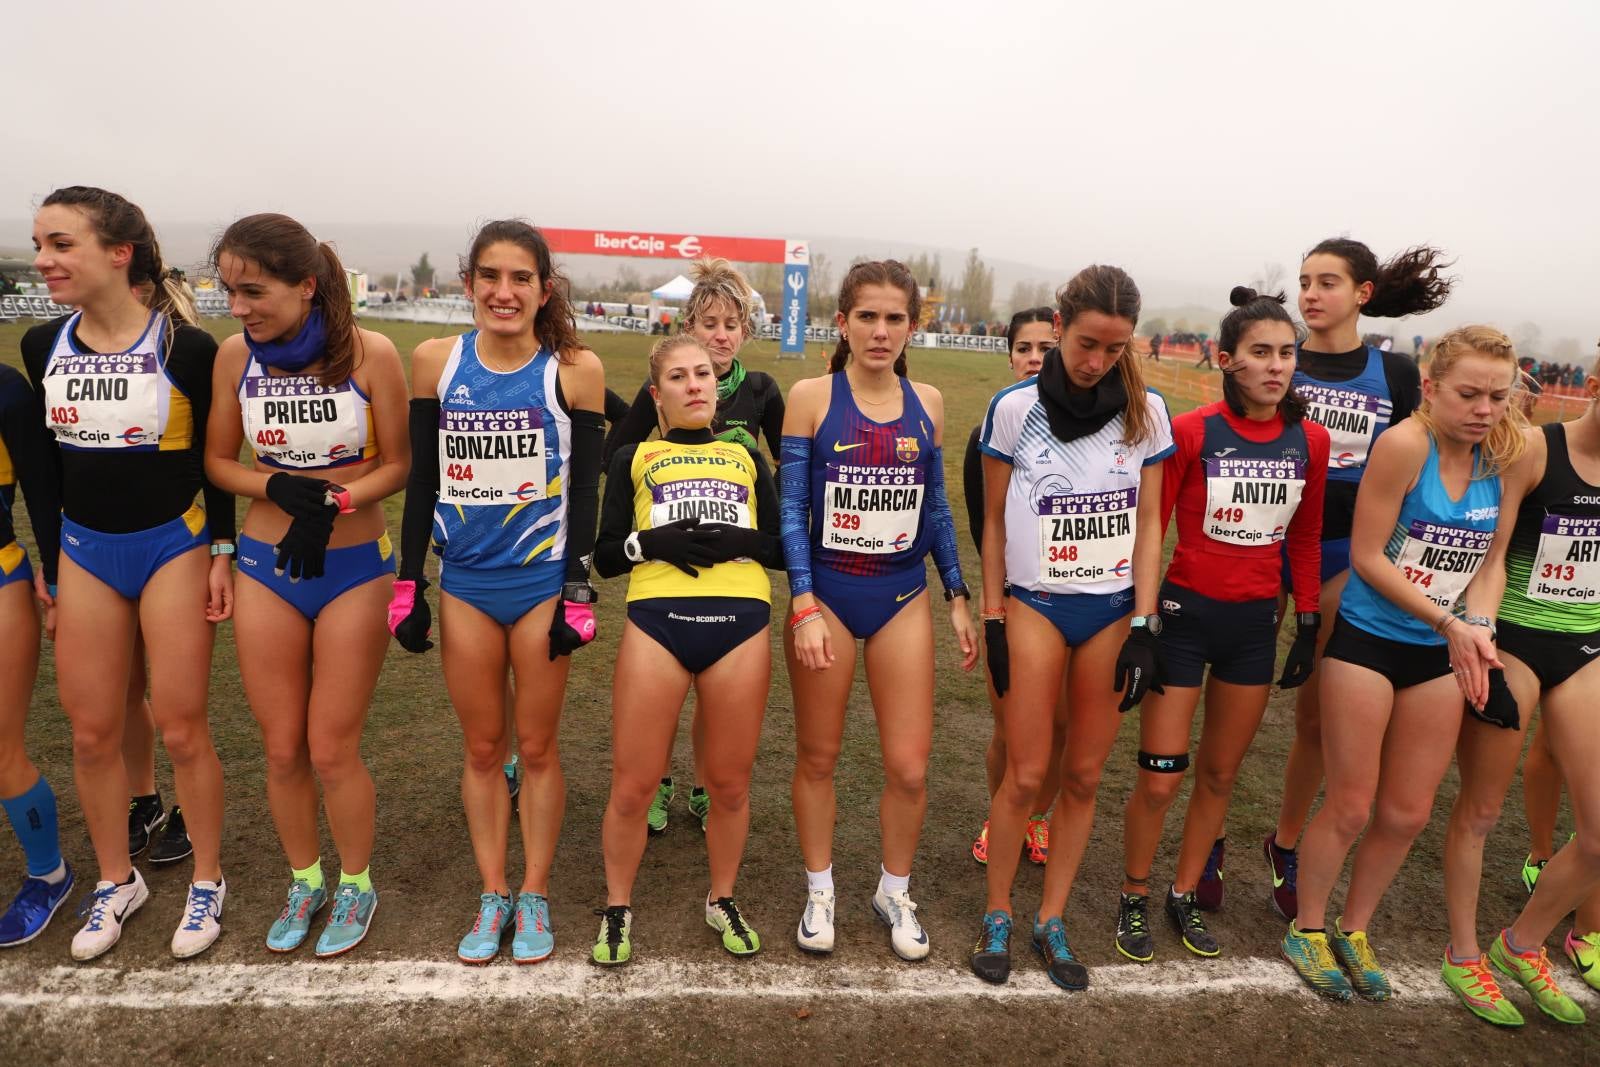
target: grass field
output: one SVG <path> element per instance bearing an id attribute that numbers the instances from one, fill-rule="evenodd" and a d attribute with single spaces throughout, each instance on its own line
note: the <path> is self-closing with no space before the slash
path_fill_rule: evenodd
<path id="1" fill-rule="evenodd" d="M 117 1062 L 608 1062 L 643 1053 L 660 1062 L 933 1062 L 1043 1056 L 1046 1062 L 1119 1063 L 1500 1062 L 1578 1063 L 1600 1058 L 1596 1027 L 1563 1029 L 1532 1016 L 1524 1033 L 1494 1032 L 1442 998 L 1435 970 L 1446 936 L 1439 874 L 1444 815 L 1456 788 L 1451 775 L 1428 829 L 1374 922 L 1375 938 L 1401 979 L 1401 997 L 1387 1005 L 1327 1006 L 1303 992 L 1275 950 L 1283 925 L 1270 913 L 1259 842 L 1274 821 L 1293 716 L 1291 699 L 1276 693 L 1239 782 L 1230 822 L 1227 905 L 1212 923 L 1227 952 L 1215 963 L 1192 962 L 1163 923 L 1157 931 L 1157 965 L 1126 966 L 1111 945 L 1121 864 L 1121 813 L 1134 780 L 1137 721 L 1129 716 L 1107 769 L 1095 831 L 1066 918 L 1075 948 L 1095 972 L 1092 993 L 1056 994 L 1019 941 L 1012 985 L 994 991 L 967 974 L 964 962 L 983 903 L 983 879 L 968 850 L 987 809 L 982 758 L 991 723 L 980 673 L 962 674 L 947 626 L 937 629 L 939 679 L 927 822 L 912 881 L 934 954 L 918 967 L 896 962 L 867 903 L 877 875 L 878 747 L 864 684 L 855 686 L 839 775 L 839 948 L 830 960 L 805 957 L 792 941 L 805 886 L 788 802 L 794 743 L 789 688 L 776 636 L 773 681 L 752 792 L 753 822 L 739 900 L 767 943 L 760 958 L 732 964 L 699 914 L 706 886 L 704 846 L 680 798 L 670 830 L 649 845 L 635 898 L 635 966 L 615 975 L 583 966 L 604 896 L 598 829 L 609 783 L 609 678 L 621 625 L 624 581 L 601 582 L 600 638 L 575 657 L 561 731 L 569 801 L 552 887 L 558 958 L 540 968 L 469 971 L 451 962 L 479 892 L 459 801 L 460 735 L 442 683 L 437 651 L 415 657 L 392 645 L 365 737 L 365 754 L 379 784 L 379 839 L 372 869 L 384 903 L 371 935 L 347 965 L 268 956 L 260 943 L 286 888 L 285 865 L 266 812 L 260 744 L 238 683 L 230 625 L 220 626 L 211 693 L 213 730 L 229 783 L 223 860 L 230 886 L 222 940 L 198 962 L 175 964 L 166 947 L 182 905 L 186 871 L 146 871 L 153 897 L 113 952 L 88 968 L 71 966 L 66 948 L 76 922 L 65 910 L 41 940 L 0 958 L 0 1063 Z M 1000 356 L 916 351 L 912 373 L 945 392 L 952 504 L 960 513 L 960 445 L 1008 374 Z M 30 713 L 29 750 L 61 796 L 63 848 L 83 876 L 94 871 L 72 785 L 70 734 L 57 701 L 48 645 Z M 1527 841 L 1517 785 L 1490 843 L 1481 909 L 1484 933 L 1511 919 L 1523 898 L 1516 875 Z M 643 376 L 648 337 L 592 335 L 613 389 L 630 398 Z M 1147 366 L 1176 413 L 1215 395 L 1218 376 L 1170 366 Z M 776 362 L 773 344 L 747 348 L 746 362 L 788 384 L 823 369 L 815 347 L 805 362 Z M 445 328 L 384 323 L 403 353 Z M 1020 914 L 1038 899 L 1040 870 L 1023 865 L 1015 897 Z M 1174 816 L 1151 882 L 1171 875 L 1181 817 Z M 22 326 L 0 326 L 0 359 L 15 362 Z M 0 871 L 18 871 L 22 859 L 10 835 L 0 835 Z M 689 775 L 686 715 L 675 764 L 681 782 Z M 958 521 L 968 579 L 976 585 L 976 555 Z M 787 583 L 775 575 L 775 617 L 783 618 Z M 169 804 L 173 793 L 164 758 L 160 776 Z M 398 530 L 399 497 L 390 502 L 391 530 Z M 1564 986 L 1583 988 L 1560 961 Z"/>

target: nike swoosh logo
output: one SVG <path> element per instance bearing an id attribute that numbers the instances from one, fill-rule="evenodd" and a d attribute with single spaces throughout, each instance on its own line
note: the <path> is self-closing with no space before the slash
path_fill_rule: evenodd
<path id="1" fill-rule="evenodd" d="M 925 931 L 919 930 L 918 936 L 914 939 L 917 944 L 927 944 L 928 940 Z"/>
<path id="2" fill-rule="evenodd" d="M 1277 875 L 1274 870 L 1272 877 L 1274 888 L 1281 888 L 1285 883 L 1285 879 Z"/>
<path id="3" fill-rule="evenodd" d="M 903 602 L 913 597 L 922 591 L 924 587 L 920 585 L 917 588 L 903 595 L 898 595 L 894 598 L 897 603 Z"/>
<path id="4" fill-rule="evenodd" d="M 864 447 L 867 442 L 860 442 L 853 444 L 845 445 L 840 442 L 836 441 L 833 446 L 836 453 L 846 451 L 857 448 Z"/>
<path id="5" fill-rule="evenodd" d="M 800 924 L 800 929 L 802 937 L 808 939 L 816 937 L 816 933 L 807 928 L 802 920 Z"/>
<path id="6" fill-rule="evenodd" d="M 116 922 L 121 923 L 131 907 L 132 899 L 130 898 L 120 911 L 115 914 Z"/>
<path id="7" fill-rule="evenodd" d="M 1580 646 L 1582 651 L 1587 654 L 1592 655 L 1600 652 L 1600 648 L 1591 648 L 1588 646 Z"/>
<path id="8" fill-rule="evenodd" d="M 1576 965 L 1581 975 L 1582 974 L 1586 974 L 1594 967 L 1593 963 L 1585 965 Z"/>

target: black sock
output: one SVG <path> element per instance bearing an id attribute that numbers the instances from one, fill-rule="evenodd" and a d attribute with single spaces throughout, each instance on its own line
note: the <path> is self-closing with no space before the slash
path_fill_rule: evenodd
<path id="1" fill-rule="evenodd" d="M 161 807 L 162 803 L 159 791 L 146 795 L 136 795 L 131 798 L 134 803 L 147 807 Z"/>
<path id="2" fill-rule="evenodd" d="M 666 776 L 660 779 L 661 784 L 669 787 L 673 785 L 673 780 L 671 776 Z"/>
<path id="3" fill-rule="evenodd" d="M 122 886 L 128 886 L 133 884 L 137 875 L 137 871 L 131 871 L 129 877 L 119 884 Z"/>
<path id="4" fill-rule="evenodd" d="M 1296 927 L 1296 932 L 1302 934 L 1325 934 L 1325 928 L 1302 928 Z"/>
<path id="5" fill-rule="evenodd" d="M 705 795 L 706 791 L 704 787 L 700 786 L 693 786 L 691 790 L 691 794 L 697 796 Z"/>

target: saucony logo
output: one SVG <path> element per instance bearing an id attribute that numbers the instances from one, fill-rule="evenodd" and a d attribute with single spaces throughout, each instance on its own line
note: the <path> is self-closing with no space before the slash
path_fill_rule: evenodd
<path id="1" fill-rule="evenodd" d="M 1580 646 L 1581 650 L 1586 654 L 1591 655 L 1595 655 L 1596 653 L 1600 653 L 1600 648 L 1593 648 L 1586 646 Z"/>
<path id="2" fill-rule="evenodd" d="M 856 448 L 862 447 L 868 442 L 860 442 L 853 444 L 845 445 L 840 442 L 836 441 L 833 447 L 836 453 L 844 452 Z"/>
<path id="3" fill-rule="evenodd" d="M 902 595 L 897 595 L 894 600 L 898 603 L 904 602 L 921 592 L 924 586 L 920 585 L 911 591 Z"/>

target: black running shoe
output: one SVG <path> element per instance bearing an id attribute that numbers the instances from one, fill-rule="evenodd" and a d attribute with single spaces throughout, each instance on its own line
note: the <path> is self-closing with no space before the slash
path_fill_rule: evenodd
<path id="1" fill-rule="evenodd" d="M 165 865 L 178 862 L 192 855 L 193 847 L 188 837 L 180 806 L 174 805 L 170 812 L 163 832 L 152 844 L 148 858 L 149 862 L 156 865 Z"/>
<path id="2" fill-rule="evenodd" d="M 1221 951 L 1215 938 L 1206 928 L 1204 917 L 1193 891 L 1180 895 L 1174 895 L 1168 891 L 1165 908 L 1168 916 L 1187 949 L 1197 955 L 1209 958 L 1218 956 Z"/>
<path id="3" fill-rule="evenodd" d="M 979 935 L 970 955 L 970 965 L 975 974 L 985 981 L 996 984 L 1003 984 L 1008 980 L 1011 962 L 1010 943 L 1012 924 L 1010 914 L 997 910 L 984 914 Z"/>
<path id="4" fill-rule="evenodd" d="M 140 856 L 149 845 L 151 834 L 163 825 L 165 811 L 159 793 L 153 795 L 133 798 L 129 801 L 128 832 L 129 852 L 130 858 Z"/>
<path id="5" fill-rule="evenodd" d="M 1148 896 L 1141 894 L 1120 894 L 1116 937 L 1116 947 L 1121 954 L 1136 962 L 1150 962 L 1153 958 L 1153 939 L 1148 927 Z"/>

